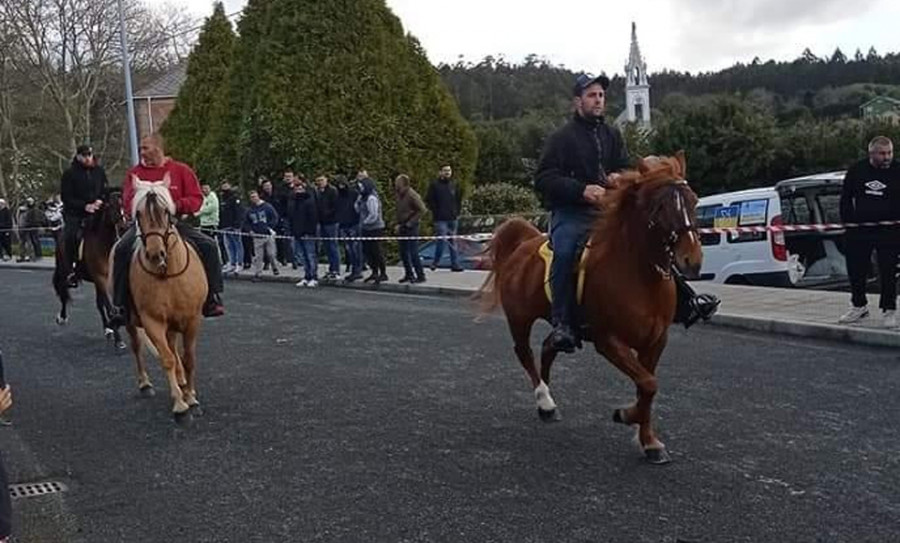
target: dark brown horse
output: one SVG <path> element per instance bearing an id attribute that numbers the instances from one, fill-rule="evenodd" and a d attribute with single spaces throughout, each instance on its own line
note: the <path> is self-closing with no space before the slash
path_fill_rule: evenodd
<path id="1" fill-rule="evenodd" d="M 121 193 L 110 191 L 102 197 L 104 204 L 99 212 L 86 219 L 83 231 L 82 263 L 83 279 L 94 284 L 96 306 L 101 317 L 105 337 L 114 343 L 116 349 L 122 350 L 126 347 L 117 329 L 110 328 L 109 313 L 111 305 L 108 295 L 109 273 L 108 256 L 124 227 Z M 68 305 L 71 301 L 68 282 L 68 277 L 73 265 L 68 262 L 64 250 L 61 230 L 56 240 L 55 260 L 56 264 L 52 280 L 54 289 L 61 303 L 61 309 L 56 318 L 57 324 L 63 325 L 68 322 Z"/>
<path id="2" fill-rule="evenodd" d="M 684 155 L 680 153 L 674 158 L 648 158 L 640 161 L 638 171 L 623 173 L 615 188 L 608 191 L 601 204 L 603 212 L 589 238 L 582 309 L 586 329 L 584 339 L 593 343 L 597 351 L 633 380 L 637 388 L 637 400 L 632 406 L 614 411 L 614 421 L 638 427 L 638 437 L 645 456 L 651 463 L 668 463 L 670 459 L 664 445 L 655 435 L 651 422 L 651 406 L 658 387 L 655 371 L 667 341 L 667 333 L 676 309 L 676 289 L 670 274 L 671 266 L 676 265 L 688 276 L 697 276 L 702 262 L 701 246 L 695 230 L 695 209 L 698 199 L 686 182 Z M 544 264 L 537 251 L 546 238 L 531 224 L 521 219 L 513 219 L 500 226 L 495 233 L 490 248 L 494 269 L 480 290 L 487 311 L 502 305 L 514 342 L 516 355 L 530 378 L 541 419 L 546 421 L 559 420 L 557 407 L 550 394 L 550 370 L 557 353 L 550 348 L 549 338 L 544 341 L 539 372 L 528 340 L 536 319 L 550 319 L 550 304 L 544 290 Z"/>

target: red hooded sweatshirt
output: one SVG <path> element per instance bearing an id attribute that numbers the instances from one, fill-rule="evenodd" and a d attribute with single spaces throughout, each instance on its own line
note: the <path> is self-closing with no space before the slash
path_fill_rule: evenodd
<path id="1" fill-rule="evenodd" d="M 132 201 L 135 191 L 133 185 L 133 176 L 137 176 L 141 181 L 154 182 L 162 181 L 168 172 L 171 182 L 169 189 L 176 206 L 176 215 L 192 215 L 200 210 L 203 200 L 203 196 L 197 176 L 188 165 L 165 157 L 163 165 L 156 167 L 150 167 L 141 163 L 128 170 L 123 185 L 123 206 L 128 216 L 132 217 Z"/>

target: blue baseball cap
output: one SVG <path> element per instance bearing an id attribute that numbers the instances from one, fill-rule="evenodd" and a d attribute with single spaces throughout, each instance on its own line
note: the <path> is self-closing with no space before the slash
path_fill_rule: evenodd
<path id="1" fill-rule="evenodd" d="M 580 97 L 584 91 L 587 88 L 594 84 L 600 84 L 605 91 L 609 87 L 610 81 L 608 77 L 602 74 L 597 76 L 587 73 L 578 76 L 575 81 L 573 89 L 573 96 Z"/>

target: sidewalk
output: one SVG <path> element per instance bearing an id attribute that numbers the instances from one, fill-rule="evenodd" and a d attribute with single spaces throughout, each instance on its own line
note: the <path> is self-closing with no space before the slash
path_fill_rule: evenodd
<path id="1" fill-rule="evenodd" d="M 856 325 L 837 325 L 837 318 L 848 309 L 849 294 L 840 292 L 736 286 L 700 282 L 692 284 L 700 292 L 709 292 L 723 299 L 719 312 L 708 325 L 719 325 L 761 332 L 824 339 L 875 346 L 900 347 L 900 329 L 888 330 L 881 327 L 880 312 L 877 308 L 877 297 L 870 294 L 870 317 Z M 376 286 L 359 281 L 348 285 L 321 283 L 319 288 L 344 288 L 424 295 L 438 295 L 468 297 L 475 293 L 487 276 L 487 272 L 474 270 L 457 273 L 441 269 L 432 272 L 426 269 L 427 283 L 413 285 L 396 283 L 404 275 L 401 267 L 388 267 L 389 282 Z M 268 271 L 262 273 L 261 281 L 295 283 L 302 278 L 301 271 L 288 267 L 280 269 L 281 275 L 275 277 Z M 0 262 L 0 269 L 15 268 L 53 270 L 53 259 L 46 258 L 36 263 Z M 250 280 L 253 276 L 248 270 L 235 277 L 229 276 L 228 280 Z M 327 270 L 326 266 L 320 266 L 320 278 Z"/>

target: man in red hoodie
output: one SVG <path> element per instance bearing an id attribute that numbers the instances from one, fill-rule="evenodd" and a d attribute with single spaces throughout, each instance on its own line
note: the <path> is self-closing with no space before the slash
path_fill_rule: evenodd
<path id="1" fill-rule="evenodd" d="M 165 156 L 162 137 L 154 134 L 143 138 L 140 145 L 141 162 L 129 170 L 123 183 L 123 208 L 128 216 L 132 217 L 132 202 L 134 195 L 134 177 L 150 182 L 162 181 L 167 174 L 170 180 L 169 190 L 175 203 L 177 216 L 192 215 L 201 208 L 203 196 L 198 179 L 189 166 Z M 209 285 L 209 296 L 203 308 L 204 317 L 212 317 L 224 314 L 224 309 L 219 295 L 223 291 L 222 266 L 216 242 L 185 222 L 177 222 L 176 227 L 180 236 L 193 244 L 203 262 Z M 136 227 L 133 223 L 116 246 L 113 267 L 113 301 L 114 309 L 111 322 L 115 327 L 125 324 L 130 297 L 128 272 L 134 253 L 136 237 Z"/>

